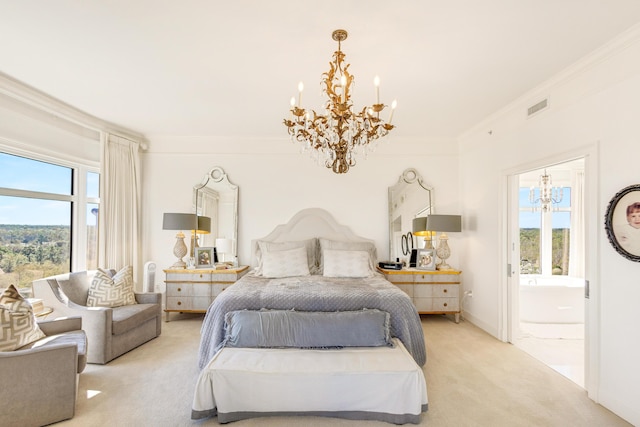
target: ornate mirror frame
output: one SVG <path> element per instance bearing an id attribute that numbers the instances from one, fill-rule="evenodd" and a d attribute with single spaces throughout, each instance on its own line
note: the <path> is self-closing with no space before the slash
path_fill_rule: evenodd
<path id="1" fill-rule="evenodd" d="M 433 213 L 433 188 L 425 184 L 420 174 L 413 168 L 408 168 L 402 174 L 395 185 L 388 188 L 389 251 L 389 259 L 393 261 L 397 258 L 408 260 L 414 243 L 412 234 L 412 222 L 414 218 L 428 215 Z"/>
<path id="2" fill-rule="evenodd" d="M 216 238 L 232 239 L 232 253 L 228 255 L 233 259 L 237 254 L 238 220 L 238 201 L 239 187 L 231 183 L 223 168 L 216 166 L 206 174 L 201 182 L 193 187 L 193 210 L 200 216 L 206 216 L 211 218 L 211 232 L 200 236 L 199 247 L 214 247 Z"/>
<path id="3" fill-rule="evenodd" d="M 628 219 L 629 215 L 637 214 L 640 210 L 640 185 L 632 185 L 624 188 L 614 195 L 607 208 L 605 216 L 605 229 L 610 243 L 619 254 L 632 261 L 640 262 L 640 230 L 631 225 Z"/>

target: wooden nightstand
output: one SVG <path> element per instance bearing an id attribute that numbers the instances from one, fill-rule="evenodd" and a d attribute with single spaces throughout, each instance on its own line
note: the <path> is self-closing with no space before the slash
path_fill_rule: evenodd
<path id="1" fill-rule="evenodd" d="M 229 286 L 233 284 L 250 270 L 248 266 L 220 270 L 216 269 L 165 269 L 166 278 L 165 309 L 165 321 L 169 321 L 170 312 L 204 313 L 216 297 Z"/>
<path id="2" fill-rule="evenodd" d="M 387 270 L 377 267 L 378 271 L 384 275 L 387 280 L 397 286 L 410 296 L 420 314 L 454 314 L 455 322 L 459 324 L 460 312 L 461 271 L 454 270 L 430 271 L 412 268 L 400 270 Z"/>

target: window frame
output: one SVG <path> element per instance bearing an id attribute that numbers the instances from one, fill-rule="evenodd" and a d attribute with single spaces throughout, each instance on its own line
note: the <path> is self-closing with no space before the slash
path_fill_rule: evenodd
<path id="1" fill-rule="evenodd" d="M 553 220 L 552 216 L 554 212 L 568 212 L 571 216 L 572 212 L 572 205 L 570 200 L 570 206 L 552 206 L 550 210 L 545 211 L 539 206 L 519 206 L 519 212 L 528 212 L 532 209 L 540 214 L 540 229 L 539 244 L 540 252 L 539 256 L 540 264 L 540 274 L 546 276 L 552 275 L 553 271 L 553 249 L 552 245 L 553 233 Z M 569 185 L 563 185 L 562 187 L 565 191 L 570 188 L 569 195 L 571 196 L 573 188 Z M 520 185 L 519 190 L 526 190 L 530 187 L 525 187 Z M 519 223 L 519 230 L 523 229 Z M 530 274 L 524 273 L 520 272 L 520 274 Z"/>
<path id="2" fill-rule="evenodd" d="M 72 173 L 72 180 L 71 195 L 64 195 L 60 194 L 8 188 L 0 186 L 0 196 L 6 196 L 71 202 L 70 255 L 70 271 L 79 271 L 86 270 L 87 264 L 87 222 L 86 213 L 88 204 L 92 203 L 100 206 L 100 197 L 87 197 L 87 176 L 89 172 L 97 173 L 100 178 L 100 167 L 99 163 L 66 156 L 54 156 L 0 144 L 0 152 L 36 161 L 44 162 L 71 169 Z M 99 256 L 99 244 L 97 250 Z"/>

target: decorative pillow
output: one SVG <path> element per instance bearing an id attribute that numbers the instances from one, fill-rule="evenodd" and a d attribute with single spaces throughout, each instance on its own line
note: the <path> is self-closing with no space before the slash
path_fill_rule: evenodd
<path id="1" fill-rule="evenodd" d="M 350 278 L 371 277 L 373 274 L 370 264 L 370 256 L 368 252 L 364 251 L 330 250 L 328 249 L 323 251 L 324 268 L 323 272 L 323 276 L 328 277 L 346 277 Z"/>
<path id="2" fill-rule="evenodd" d="M 257 348 L 321 348 L 393 346 L 390 336 L 390 316 L 388 312 L 375 309 L 364 309 L 360 311 L 328 312 L 300 312 L 284 310 L 265 310 L 257 311 L 245 310 L 228 312 L 225 316 L 225 346 L 232 347 Z"/>
<path id="3" fill-rule="evenodd" d="M 318 243 L 316 238 L 309 239 L 300 241 L 277 242 L 259 241 L 258 240 L 256 253 L 257 265 L 255 272 L 257 276 L 262 276 L 263 258 L 265 253 L 287 250 L 303 247 L 306 248 L 306 253 L 309 271 L 312 275 L 318 273 L 317 248 Z"/>
<path id="4" fill-rule="evenodd" d="M 321 238 L 319 239 L 321 254 L 328 249 L 354 251 L 364 251 L 368 252 L 370 259 L 370 267 L 373 272 L 377 257 L 376 252 L 376 248 L 373 242 L 362 241 L 358 242 L 337 241 Z M 321 255 L 319 265 L 319 273 L 323 275 L 324 267 L 324 260 Z"/>
<path id="5" fill-rule="evenodd" d="M 279 251 L 265 252 L 262 257 L 262 276 L 269 278 L 278 278 L 300 276 L 310 276 L 307 260 L 308 262 L 306 247 L 295 248 L 295 249 Z"/>
<path id="6" fill-rule="evenodd" d="M 41 330 L 36 322 L 32 307 L 27 300 L 22 297 L 17 290 L 14 285 L 11 285 L 0 294 L 0 351 L 12 351 L 45 337 L 45 335 Z"/>
<path id="7" fill-rule="evenodd" d="M 133 270 L 131 266 L 127 266 L 112 276 L 108 271 L 101 269 L 97 269 L 90 286 L 86 305 L 90 307 L 115 307 L 136 304 L 134 291 Z"/>

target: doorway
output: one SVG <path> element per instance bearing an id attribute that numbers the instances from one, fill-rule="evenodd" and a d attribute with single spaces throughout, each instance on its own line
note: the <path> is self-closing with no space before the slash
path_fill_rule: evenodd
<path id="1" fill-rule="evenodd" d="M 509 341 L 519 348 L 581 386 L 585 387 L 585 262 L 585 157 L 520 172 L 512 176 L 509 209 L 512 256 L 509 307 L 510 326 Z"/>

